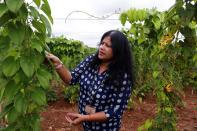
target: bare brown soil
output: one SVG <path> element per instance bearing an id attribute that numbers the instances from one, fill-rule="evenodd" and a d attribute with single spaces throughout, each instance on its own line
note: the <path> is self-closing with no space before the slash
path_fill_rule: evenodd
<path id="1" fill-rule="evenodd" d="M 83 131 L 82 127 L 80 125 L 76 127 L 72 126 L 70 126 L 67 122 L 65 118 L 66 113 L 69 112 L 77 112 L 78 109 L 77 104 L 70 104 L 67 102 L 62 98 L 59 99 L 59 100 L 53 103 L 49 104 L 48 109 L 41 113 L 42 118 L 41 125 L 42 131 Z M 122 122 L 121 131 L 136 131 L 139 126 L 144 123 L 146 119 L 155 117 L 156 107 L 156 103 L 154 97 L 148 96 L 142 103 L 136 102 L 135 107 L 134 109 L 125 111 Z M 177 127 L 179 131 L 197 131 L 197 94 L 196 92 L 192 92 L 192 90 L 186 90 L 185 92 L 185 96 L 183 99 L 185 103 L 185 107 L 183 108 L 177 108 L 177 116 L 178 120 Z"/>

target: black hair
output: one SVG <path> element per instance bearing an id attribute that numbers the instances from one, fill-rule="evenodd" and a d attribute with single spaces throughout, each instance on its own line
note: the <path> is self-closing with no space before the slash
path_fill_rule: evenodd
<path id="1" fill-rule="evenodd" d="M 128 40 L 126 36 L 121 32 L 116 30 L 110 30 L 103 34 L 102 38 L 101 36 L 100 44 L 101 44 L 104 38 L 109 36 L 111 39 L 111 44 L 112 42 L 111 49 L 112 47 L 113 56 L 112 60 L 107 71 L 109 75 L 105 82 L 106 83 L 112 83 L 117 86 L 120 86 L 124 77 L 125 73 L 127 74 L 132 86 L 133 86 L 134 82 L 133 65 L 133 58 L 130 45 Z M 98 52 L 97 50 L 95 57 L 94 57 L 92 62 L 90 65 L 93 67 L 98 67 L 101 62 L 101 61 L 98 57 Z"/>

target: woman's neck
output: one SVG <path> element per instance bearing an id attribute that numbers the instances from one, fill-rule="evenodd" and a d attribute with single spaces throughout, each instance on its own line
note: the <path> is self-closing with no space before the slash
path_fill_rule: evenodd
<path id="1" fill-rule="evenodd" d="M 100 74 L 107 70 L 110 63 L 111 62 L 102 62 L 99 67 L 99 74 Z"/>

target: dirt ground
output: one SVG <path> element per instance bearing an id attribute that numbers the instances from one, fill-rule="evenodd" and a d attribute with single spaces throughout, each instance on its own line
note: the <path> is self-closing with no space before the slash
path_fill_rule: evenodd
<path id="1" fill-rule="evenodd" d="M 80 126 L 70 126 L 65 119 L 65 114 L 68 112 L 77 112 L 78 109 L 77 104 L 70 104 L 66 102 L 65 102 L 63 98 L 60 98 L 59 100 L 53 103 L 49 104 L 48 109 L 41 113 L 42 118 L 41 125 L 42 131 L 83 131 L 82 127 Z M 146 119 L 154 117 L 156 109 L 156 103 L 153 97 L 148 97 L 144 102 L 140 103 L 136 102 L 135 109 L 125 111 L 123 118 L 121 127 L 121 131 L 136 131 L 139 126 L 144 123 Z M 197 94 L 196 92 L 192 92 L 192 90 L 186 90 L 185 93 L 184 101 L 185 103 L 185 107 L 183 108 L 177 108 L 177 115 L 178 121 L 177 125 L 178 131 L 197 131 Z"/>

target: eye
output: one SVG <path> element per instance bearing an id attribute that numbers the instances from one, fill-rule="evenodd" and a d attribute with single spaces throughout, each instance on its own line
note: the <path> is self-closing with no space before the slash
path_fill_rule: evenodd
<path id="1" fill-rule="evenodd" d="M 112 48 L 111 44 L 105 42 L 101 42 L 100 45 L 105 45 L 105 46 L 110 48 L 111 46 Z"/>
<path id="2" fill-rule="evenodd" d="M 106 48 L 107 47 L 111 48 L 112 46 L 110 44 L 106 44 Z"/>
<path id="3" fill-rule="evenodd" d="M 104 45 L 104 42 L 101 42 L 100 45 Z"/>

